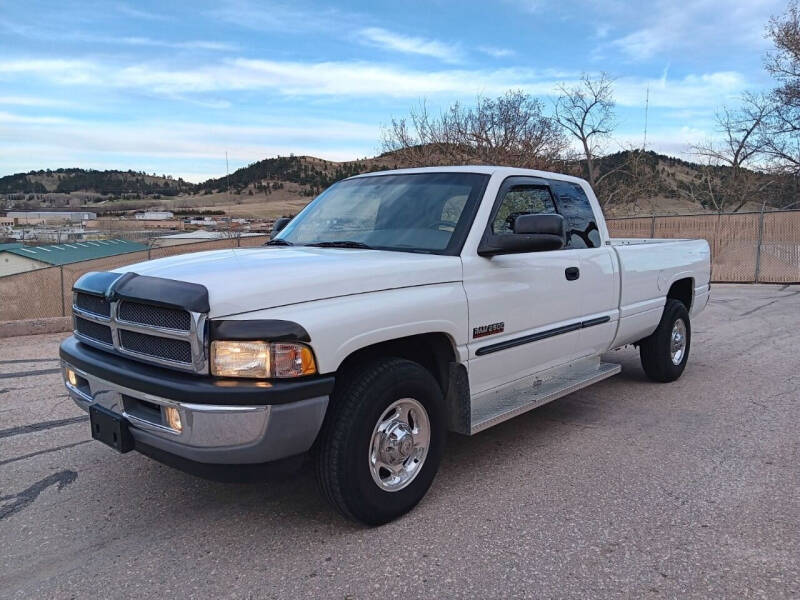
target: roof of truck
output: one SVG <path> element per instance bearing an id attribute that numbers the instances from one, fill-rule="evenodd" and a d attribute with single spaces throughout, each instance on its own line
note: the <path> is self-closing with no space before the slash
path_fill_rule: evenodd
<path id="1" fill-rule="evenodd" d="M 479 165 L 466 165 L 462 166 L 441 166 L 401 169 L 381 171 L 360 174 L 353 178 L 357 178 L 392 174 L 402 174 L 448 172 L 453 172 L 476 173 L 494 175 L 499 175 L 503 177 L 516 176 L 527 176 L 549 178 L 575 182 L 580 184 L 587 183 L 583 179 L 576 177 L 559 173 L 505 166 Z"/>

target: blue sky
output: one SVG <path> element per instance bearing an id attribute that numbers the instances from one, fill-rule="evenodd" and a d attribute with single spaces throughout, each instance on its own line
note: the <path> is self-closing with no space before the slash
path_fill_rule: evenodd
<path id="1" fill-rule="evenodd" d="M 1 0 L 0 5 L 0 175 L 40 168 L 72 167 L 131 169 L 173 174 L 194 182 L 224 174 L 226 150 L 232 169 L 275 154 L 310 154 L 338 161 L 373 155 L 379 150 L 381 127 L 423 100 L 434 110 L 481 95 L 498 95 L 511 88 L 525 89 L 549 103 L 556 84 L 575 81 L 582 72 L 608 71 L 615 79 L 618 127 L 608 151 L 642 141 L 645 91 L 650 86 L 648 148 L 676 155 L 686 153 L 687 144 L 712 136 L 714 111 L 746 90 L 766 90 L 773 84 L 763 70 L 763 55 L 770 47 L 763 34 L 769 16 L 783 13 L 785 2 L 769 0 L 729 1 L 582 1 L 558 0 L 354 2 L 331 4 L 237 0 L 177 2 L 50 2 Z"/>

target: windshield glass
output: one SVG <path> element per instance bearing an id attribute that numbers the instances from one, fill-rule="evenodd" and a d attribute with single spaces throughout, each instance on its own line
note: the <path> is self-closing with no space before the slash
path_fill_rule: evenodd
<path id="1" fill-rule="evenodd" d="M 330 187 L 313 201 L 275 237 L 295 245 L 321 244 L 337 247 L 369 247 L 375 249 L 453 254 L 459 251 L 489 176 L 471 173 L 424 173 L 372 176 L 341 181 Z"/>

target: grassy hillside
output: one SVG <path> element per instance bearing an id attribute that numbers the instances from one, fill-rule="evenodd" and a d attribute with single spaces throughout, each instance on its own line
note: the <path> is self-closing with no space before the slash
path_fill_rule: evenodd
<path id="1" fill-rule="evenodd" d="M 360 173 L 404 167 L 395 155 L 385 154 L 376 157 L 344 162 L 333 162 L 309 156 L 296 156 L 269 158 L 251 164 L 225 176 L 194 184 L 170 177 L 130 171 L 100 171 L 77 169 L 59 169 L 12 175 L 0 178 L 0 196 L 5 196 L 7 207 L 34 209 L 38 207 L 83 206 L 102 213 L 113 213 L 159 207 L 171 210 L 222 210 L 233 216 L 254 217 L 274 217 L 296 213 L 315 196 L 336 181 Z M 597 161 L 601 180 L 596 190 L 609 215 L 668 214 L 699 212 L 714 209 L 707 195 L 708 181 L 721 188 L 731 173 L 727 167 L 709 167 L 652 152 L 626 151 L 607 156 Z M 741 210 L 758 209 L 763 201 L 771 207 L 787 206 L 798 198 L 797 181 L 748 171 L 751 183 L 758 192 Z M 566 170 L 575 175 L 585 176 L 585 165 L 579 162 L 565 164 Z"/>
<path id="2" fill-rule="evenodd" d="M 180 179 L 175 179 L 170 176 L 149 175 L 141 172 L 108 170 L 104 171 L 70 168 L 64 169 L 34 171 L 0 177 L 0 194 L 20 194 L 71 193 L 76 192 L 91 193 L 104 196 L 140 195 L 145 196 L 157 194 L 168 196 L 173 196 L 183 192 L 193 191 L 195 186 Z"/>

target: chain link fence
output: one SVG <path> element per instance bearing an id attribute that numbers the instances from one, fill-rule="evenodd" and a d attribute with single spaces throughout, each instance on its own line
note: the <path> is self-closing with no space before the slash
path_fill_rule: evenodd
<path id="1" fill-rule="evenodd" d="M 70 316 L 72 298 L 72 286 L 85 272 L 96 271 L 105 271 L 147 260 L 195 252 L 240 247 L 255 247 L 263 244 L 270 236 L 235 237 L 211 241 L 160 247 L 152 247 L 147 250 L 41 269 L 0 277 L 0 321 Z"/>
<path id="2" fill-rule="evenodd" d="M 800 210 L 768 212 L 613 218 L 607 221 L 611 237 L 656 238 L 705 238 L 712 250 L 712 282 L 800 283 Z M 188 244 L 151 248 L 147 250 L 0 277 L 0 321 L 66 316 L 70 314 L 73 283 L 86 272 L 108 270 L 151 259 L 194 252 L 237 247 L 257 247 L 269 238 L 265 236 L 240 237 Z"/>
<path id="3" fill-rule="evenodd" d="M 800 283 L 800 210 L 782 211 L 617 218 L 606 220 L 611 237 L 668 238 L 702 238 L 708 240 L 712 255 L 712 282 Z"/>

